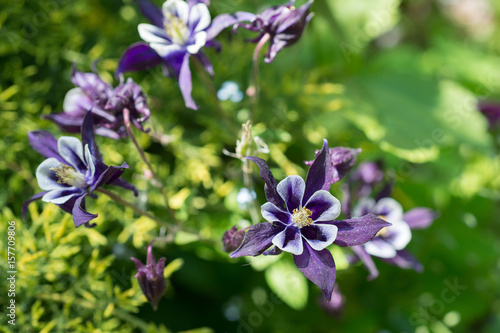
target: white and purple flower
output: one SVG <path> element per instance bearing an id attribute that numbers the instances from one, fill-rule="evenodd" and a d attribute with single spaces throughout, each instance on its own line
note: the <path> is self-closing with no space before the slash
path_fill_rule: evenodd
<path id="1" fill-rule="evenodd" d="M 47 131 L 33 131 L 28 134 L 31 147 L 46 158 L 39 166 L 36 171 L 36 177 L 40 188 L 45 191 L 36 194 L 23 204 L 23 217 L 26 213 L 28 204 L 37 199 L 56 204 L 65 211 L 73 215 L 73 219 L 76 227 L 83 225 L 90 227 L 89 221 L 97 217 L 97 214 L 91 214 L 85 210 L 85 198 L 89 195 L 93 196 L 93 192 L 99 187 L 105 185 L 116 185 L 133 191 L 137 196 L 137 191 L 135 187 L 121 179 L 121 174 L 129 166 L 125 163 L 118 167 L 105 165 L 95 142 L 92 130 L 92 112 L 87 112 L 82 125 L 82 141 L 72 137 L 61 137 L 57 140 Z"/>
<path id="2" fill-rule="evenodd" d="M 249 228 L 239 248 L 229 255 L 233 258 L 244 256 L 254 256 L 262 254 L 278 254 L 284 251 L 293 253 L 295 263 L 301 272 L 321 289 L 327 299 L 331 299 L 336 273 L 335 264 L 331 253 L 325 248 L 334 243 L 341 246 L 353 246 L 365 243 L 375 236 L 378 231 L 390 224 L 374 215 L 368 215 L 358 218 L 346 220 L 334 220 L 339 216 L 341 207 L 340 202 L 333 196 L 329 192 L 333 170 L 327 141 L 325 139 L 323 148 L 311 166 L 305 181 L 300 176 L 289 176 L 277 184 L 265 161 L 257 157 L 247 157 L 259 166 L 261 176 L 266 183 L 265 191 L 268 202 L 262 206 L 262 215 L 270 223 L 259 223 Z M 266 252 L 273 244 L 275 246 Z"/>
<path id="3" fill-rule="evenodd" d="M 127 71 L 138 71 L 160 65 L 177 79 L 187 108 L 198 109 L 191 95 L 192 83 L 189 62 L 190 57 L 194 56 L 202 63 L 209 74 L 213 75 L 213 69 L 207 57 L 201 50 L 205 47 L 220 47 L 219 43 L 214 38 L 224 29 L 243 20 L 249 20 L 255 16 L 249 13 L 241 12 L 233 14 L 222 14 L 212 20 L 208 8 L 209 1 L 193 0 L 166 0 L 161 9 L 146 0 L 140 0 L 139 5 L 142 12 L 153 24 L 142 24 L 138 26 L 139 35 L 145 41 L 131 45 L 123 54 L 118 65 L 117 74 Z"/>

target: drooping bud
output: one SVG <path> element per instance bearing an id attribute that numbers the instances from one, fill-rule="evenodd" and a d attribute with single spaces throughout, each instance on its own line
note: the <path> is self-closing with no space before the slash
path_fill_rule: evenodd
<path id="1" fill-rule="evenodd" d="M 331 180 L 331 184 L 338 182 L 341 179 L 353 168 L 355 164 L 357 159 L 357 155 L 361 152 L 361 149 L 356 149 L 344 147 L 335 147 L 329 149 L 331 160 L 332 165 L 334 170 Z M 309 166 L 313 165 L 314 160 L 312 161 L 305 161 L 304 163 Z M 316 158 L 320 152 L 319 150 L 315 151 Z"/>
<path id="2" fill-rule="evenodd" d="M 238 230 L 238 226 L 235 225 L 230 229 L 224 233 L 222 238 L 223 246 L 223 250 L 228 253 L 232 252 L 238 248 L 242 242 L 245 235 L 245 230 Z"/>

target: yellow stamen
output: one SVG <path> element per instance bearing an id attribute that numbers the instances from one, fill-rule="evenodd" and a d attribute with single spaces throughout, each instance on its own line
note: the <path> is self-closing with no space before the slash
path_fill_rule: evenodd
<path id="1" fill-rule="evenodd" d="M 168 13 L 164 22 L 164 28 L 167 34 L 172 40 L 172 42 L 176 44 L 181 45 L 185 43 L 188 37 L 188 28 L 185 22 L 184 22 L 178 17 L 171 13 Z"/>
<path id="2" fill-rule="evenodd" d="M 61 163 L 58 167 L 54 168 L 49 168 L 55 172 L 59 184 L 65 184 L 73 186 L 76 186 L 80 188 L 85 188 L 88 186 L 83 175 L 79 173 L 72 167 Z"/>
<path id="3" fill-rule="evenodd" d="M 293 211 L 292 220 L 295 224 L 297 226 L 300 228 L 313 224 L 313 220 L 309 217 L 313 214 L 312 213 L 309 209 L 305 208 L 299 207 L 301 209 L 294 209 Z"/>

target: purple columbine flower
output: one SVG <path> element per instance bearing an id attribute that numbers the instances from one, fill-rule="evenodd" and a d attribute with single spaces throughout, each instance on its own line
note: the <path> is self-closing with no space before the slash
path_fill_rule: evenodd
<path id="1" fill-rule="evenodd" d="M 368 242 L 380 229 L 391 224 L 373 215 L 368 215 L 358 218 L 346 220 L 334 220 L 340 215 L 340 202 L 328 192 L 333 171 L 328 147 L 328 143 L 325 139 L 323 148 L 310 168 L 305 181 L 300 176 L 289 176 L 277 184 L 265 161 L 257 157 L 247 157 L 259 166 L 261 176 L 266 184 L 265 191 L 268 202 L 262 206 L 262 215 L 270 223 L 260 223 L 250 227 L 240 247 L 229 256 L 233 258 L 244 256 L 254 256 L 262 254 L 278 254 L 285 251 L 293 254 L 295 263 L 301 272 L 321 289 L 327 299 L 331 300 L 336 274 L 335 264 L 331 253 L 325 248 L 333 243 L 342 246 L 351 246 L 358 245 Z M 265 251 L 273 245 L 272 249 Z"/>
<path id="2" fill-rule="evenodd" d="M 342 147 L 335 147 L 329 149 L 331 163 L 333 168 L 333 172 L 331 180 L 330 180 L 332 185 L 340 180 L 352 169 L 355 164 L 357 159 L 357 155 L 361 152 L 361 149 L 357 149 Z M 309 166 L 313 165 L 314 160 L 312 161 L 305 161 L 304 163 Z M 318 156 L 320 152 L 319 150 L 316 150 L 315 155 Z"/>
<path id="3" fill-rule="evenodd" d="M 87 212 L 85 208 L 85 199 L 88 195 L 95 196 L 93 192 L 98 188 L 104 185 L 116 185 L 133 191 L 137 197 L 137 192 L 136 188 L 119 177 L 128 166 L 125 162 L 120 166 L 107 166 L 104 162 L 95 142 L 92 130 L 92 112 L 88 112 L 85 116 L 81 131 L 82 141 L 76 138 L 63 136 L 57 140 L 47 131 L 34 131 L 27 133 L 31 147 L 46 158 L 39 166 L 36 171 L 36 177 L 40 188 L 45 191 L 36 194 L 23 204 L 23 219 L 27 211 L 28 204 L 40 198 L 44 201 L 53 203 L 72 215 L 76 227 L 83 225 L 90 227 L 89 222 L 99 215 Z"/>
<path id="4" fill-rule="evenodd" d="M 157 263 L 154 257 L 152 251 L 154 240 L 149 245 L 147 251 L 147 261 L 146 265 L 137 259 L 132 257 L 131 260 L 133 260 L 138 271 L 135 276 L 138 280 L 140 286 L 143 292 L 155 311 L 157 310 L 158 303 L 165 291 L 166 287 L 164 273 L 166 258 L 160 258 Z"/>
<path id="5" fill-rule="evenodd" d="M 192 89 L 192 83 L 189 62 L 190 57 L 194 56 L 202 63 L 209 74 L 213 76 L 213 69 L 207 57 L 201 50 L 205 47 L 220 47 L 219 43 L 214 38 L 224 29 L 243 20 L 250 20 L 255 15 L 248 13 L 240 12 L 233 14 L 224 14 L 217 16 L 212 22 L 208 7 L 209 1 L 193 0 L 166 0 L 161 9 L 150 2 L 145 0 L 140 0 L 139 5 L 142 12 L 153 24 L 142 24 L 138 26 L 139 35 L 144 41 L 132 45 L 122 54 L 117 70 L 117 74 L 127 71 L 135 71 L 144 70 L 161 64 L 166 71 L 177 79 L 187 108 L 198 109 L 191 95 Z"/>
<path id="6" fill-rule="evenodd" d="M 377 257 L 390 264 L 406 269 L 413 269 L 420 273 L 423 269 L 421 263 L 411 254 L 405 249 L 412 237 L 411 229 L 418 229 L 427 228 L 437 216 L 437 212 L 422 207 L 416 208 L 404 214 L 401 204 L 392 198 L 386 197 L 377 200 L 365 197 L 360 199 L 353 210 L 353 217 L 360 216 L 367 214 L 374 214 L 391 223 L 391 226 L 383 229 L 370 241 L 360 246 L 351 247 L 356 255 L 363 263 L 370 273 L 369 279 L 375 279 L 378 275 L 378 271 L 370 256 Z"/>
<path id="7" fill-rule="evenodd" d="M 478 108 L 481 113 L 485 116 L 488 121 L 489 126 L 489 130 L 492 131 L 498 129 L 500 126 L 500 103 L 488 101 L 483 101 L 478 104 Z"/>
<path id="8" fill-rule="evenodd" d="M 309 9 L 313 1 L 309 1 L 300 7 L 296 8 L 294 7 L 295 0 L 293 0 L 284 5 L 274 6 L 267 9 L 254 17 L 248 24 L 242 23 L 238 24 L 235 28 L 240 27 L 260 34 L 253 42 L 266 43 L 269 39 L 269 47 L 265 59 L 268 64 L 273 61 L 276 55 L 280 50 L 297 42 L 301 37 L 306 25 L 315 14 L 309 13 Z"/>
<path id="9" fill-rule="evenodd" d="M 140 131 L 146 131 L 141 124 L 149 118 L 150 114 L 145 95 L 142 91 L 140 86 L 134 82 L 130 77 L 125 83 L 122 77 L 120 84 L 115 88 L 101 80 L 97 74 L 80 72 L 73 66 L 72 73 L 72 82 L 78 87 L 72 89 L 66 94 L 63 105 L 63 112 L 44 116 L 44 118 L 54 121 L 63 131 L 74 133 L 79 133 L 85 116 L 90 109 L 93 113 L 93 125 L 96 134 L 114 139 L 126 138 L 127 134 L 123 117 L 123 109 L 129 109 L 131 121 Z"/>

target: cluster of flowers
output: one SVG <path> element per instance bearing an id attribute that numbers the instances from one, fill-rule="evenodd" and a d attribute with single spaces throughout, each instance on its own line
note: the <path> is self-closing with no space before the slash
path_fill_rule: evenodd
<path id="1" fill-rule="evenodd" d="M 64 136 L 57 140 L 47 131 L 33 131 L 28 134 L 30 145 L 45 158 L 36 171 L 36 177 L 42 192 L 36 194 L 23 205 L 23 217 L 30 202 L 38 199 L 55 204 L 73 216 L 75 226 L 93 227 L 89 222 L 98 216 L 86 211 L 85 200 L 88 196 L 95 197 L 97 192 L 106 192 L 102 187 L 106 185 L 118 186 L 137 193 L 136 188 L 119 177 L 129 165 L 109 166 L 105 164 L 94 139 L 94 134 L 116 139 L 131 137 L 131 124 L 141 131 L 148 132 L 142 125 L 150 116 L 145 94 L 132 79 L 123 80 L 123 72 L 143 70 L 160 65 L 167 76 L 173 76 L 178 82 L 186 107 L 193 109 L 198 108 L 191 95 L 192 87 L 190 60 L 199 62 L 208 73 L 213 75 L 213 69 L 204 51 L 205 47 L 220 50 L 220 45 L 215 39 L 222 30 L 232 26 L 234 31 L 240 27 L 259 34 L 254 40 L 257 54 L 264 43 L 270 44 L 264 61 L 272 62 L 280 50 L 295 43 L 299 39 L 312 15 L 309 11 L 312 0 L 295 9 L 293 0 L 285 5 L 271 7 L 258 14 L 243 12 L 219 15 L 212 20 L 208 8 L 209 0 L 167 0 L 160 9 L 147 0 L 139 0 L 139 8 L 152 24 L 139 24 L 138 31 L 143 41 L 132 45 L 121 56 L 116 73 L 120 80 L 119 86 L 114 87 L 104 82 L 95 73 L 84 73 L 73 68 L 72 81 L 77 87 L 68 92 L 64 101 L 63 112 L 46 116 L 64 131 L 72 133 L 81 132 L 81 139 Z M 342 204 L 329 192 L 330 186 L 344 177 L 354 166 L 359 150 L 339 147 L 330 149 L 326 140 L 321 151 L 316 152 L 316 160 L 305 163 L 310 167 L 305 180 L 298 176 L 290 176 L 277 183 L 265 161 L 257 157 L 239 156 L 257 164 L 265 184 L 266 203 L 262 206 L 262 215 L 268 222 L 255 224 L 246 231 L 233 228 L 224 235 L 223 241 L 225 248 L 231 251 L 230 258 L 261 255 L 278 255 L 283 251 L 292 253 L 298 269 L 322 290 L 327 300 L 333 299 L 336 272 L 334 260 L 327 247 L 333 244 L 352 248 L 355 254 L 368 268 L 372 278 L 378 274 L 370 256 L 376 256 L 400 267 L 422 269 L 415 258 L 403 250 L 411 238 L 410 228 L 421 228 L 430 224 L 435 215 L 431 210 L 417 209 L 403 215 L 401 206 L 385 192 L 374 199 L 369 199 L 375 180 L 379 181 L 380 170 L 366 171 L 371 166 L 361 166 L 348 183 L 362 187 L 356 190 L 350 188 L 344 194 L 344 212 L 346 219 L 338 220 Z M 165 289 L 163 274 L 165 258 L 155 261 L 151 242 L 148 247 L 147 265 L 132 257 L 138 271 L 136 276 L 144 293 L 155 309 Z"/>

